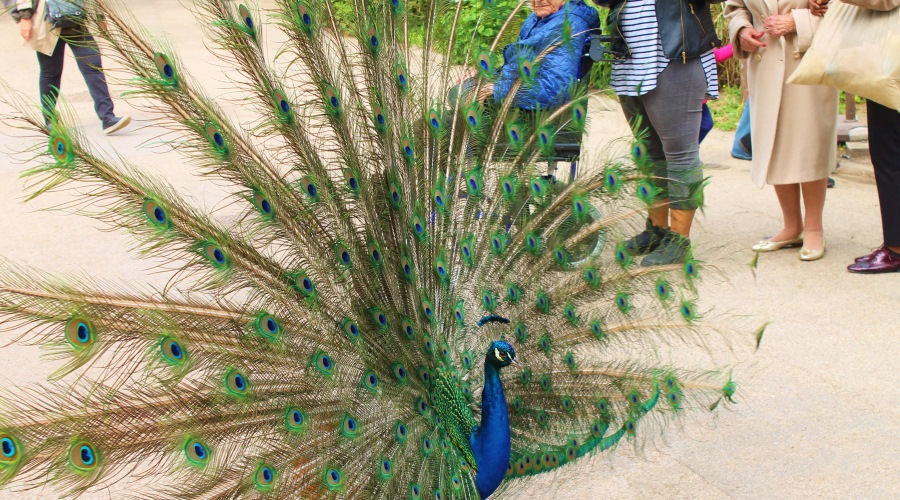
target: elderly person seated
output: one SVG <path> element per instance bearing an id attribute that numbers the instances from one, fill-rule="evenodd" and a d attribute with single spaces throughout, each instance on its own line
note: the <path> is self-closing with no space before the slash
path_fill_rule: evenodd
<path id="1" fill-rule="evenodd" d="M 570 90 L 578 76 L 581 58 L 588 35 L 589 30 L 599 28 L 600 22 L 597 11 L 580 0 L 531 0 L 532 12 L 521 27 L 517 41 L 505 47 L 503 51 L 504 62 L 498 73 L 498 79 L 491 84 L 484 84 L 478 89 L 477 99 L 482 102 L 491 100 L 498 103 L 507 98 L 519 76 L 519 65 L 522 60 L 536 61 L 546 49 L 558 45 L 539 60 L 533 82 L 519 86 L 515 92 L 513 104 L 521 109 L 530 111 L 555 107 L 565 103 L 570 97 Z M 450 101 L 455 104 L 456 98 L 461 91 L 464 96 L 474 88 L 474 70 L 469 69 L 463 77 L 464 81 L 450 92 Z M 571 41 L 565 41 L 564 29 L 570 29 Z M 569 27 L 564 27 L 567 20 Z"/>

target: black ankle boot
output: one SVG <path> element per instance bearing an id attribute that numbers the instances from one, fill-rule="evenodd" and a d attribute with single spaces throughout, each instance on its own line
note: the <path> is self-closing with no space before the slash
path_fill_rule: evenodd
<path id="1" fill-rule="evenodd" d="M 646 229 L 631 239 L 625 241 L 624 246 L 625 250 L 633 256 L 644 255 L 652 252 L 658 248 L 662 240 L 666 235 L 669 230 L 652 225 L 651 221 L 647 218 L 646 225 Z"/>
<path id="2" fill-rule="evenodd" d="M 646 256 L 641 263 L 641 266 L 645 267 L 666 265 L 685 262 L 690 255 L 691 247 L 690 239 L 672 231 L 667 231 L 667 234 L 663 237 L 655 251 Z"/>

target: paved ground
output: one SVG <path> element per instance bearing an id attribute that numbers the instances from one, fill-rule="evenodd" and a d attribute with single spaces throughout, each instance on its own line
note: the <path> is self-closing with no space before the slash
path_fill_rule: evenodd
<path id="1" fill-rule="evenodd" d="M 721 497 L 836 498 L 843 497 L 894 498 L 900 495 L 900 405 L 898 365 L 894 358 L 900 351 L 900 274 L 875 276 L 850 275 L 843 267 L 881 242 L 875 189 L 865 157 L 848 163 L 835 175 L 838 185 L 828 193 L 826 212 L 827 256 L 819 262 L 799 262 L 796 250 L 764 255 L 754 275 L 748 269 L 751 243 L 778 230 L 779 213 L 772 189 L 757 190 L 749 180 L 749 163 L 729 158 L 732 135 L 715 130 L 701 148 L 711 177 L 705 214 L 700 218 L 694 235 L 701 257 L 724 268 L 729 279 L 725 282 L 706 281 L 701 290 L 705 306 L 753 316 L 753 322 L 771 321 L 755 366 L 742 369 L 749 379 L 736 407 L 715 417 L 699 416 L 637 454 L 629 445 L 553 475 L 531 480 L 521 498 L 717 498 Z M 0 125 L 0 255 L 23 264 L 57 272 L 85 272 L 99 279 L 159 283 L 161 277 L 128 255 L 128 236 L 99 232 L 89 219 L 43 210 L 69 198 L 58 194 L 23 204 L 20 166 L 5 155 L 22 144 L 21 133 Z M 221 199 L 221 190 L 192 176 L 188 167 L 144 144 L 155 132 L 136 128 L 121 136 L 108 139 L 99 134 L 99 125 L 73 60 L 69 59 L 62 89 L 92 140 L 162 174 L 196 199 L 199 205 L 213 208 Z M 198 39 L 190 16 L 172 1 L 131 2 L 141 19 L 154 29 L 164 28 L 175 39 L 188 66 L 220 93 L 223 79 Z M 31 97 L 36 93 L 37 66 L 33 52 L 15 47 L 16 26 L 4 19 L 0 26 L 4 79 Z M 0 349 L 3 378 L 17 384 L 41 379 L 51 370 L 37 349 L 16 347 Z M 591 103 L 590 147 L 602 151 L 610 139 L 628 135 L 622 116 L 609 102 Z M 117 109 L 148 125 L 147 117 L 118 98 Z M 0 498 L 53 497 L 50 491 L 14 495 L 0 491 Z M 105 491 L 90 498 L 109 498 Z"/>

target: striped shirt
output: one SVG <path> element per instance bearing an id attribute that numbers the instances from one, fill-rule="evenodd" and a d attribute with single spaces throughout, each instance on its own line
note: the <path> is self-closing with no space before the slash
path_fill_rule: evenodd
<path id="1" fill-rule="evenodd" d="M 659 31 L 655 8 L 656 0 L 631 0 L 626 3 L 620 18 L 620 28 L 631 54 L 629 59 L 615 61 L 612 68 L 611 85 L 617 95 L 636 96 L 643 95 L 656 88 L 658 75 L 666 68 L 670 61 L 665 55 Z M 718 80 L 714 52 L 711 50 L 700 57 L 707 81 L 707 96 L 711 99 L 718 98 Z"/>

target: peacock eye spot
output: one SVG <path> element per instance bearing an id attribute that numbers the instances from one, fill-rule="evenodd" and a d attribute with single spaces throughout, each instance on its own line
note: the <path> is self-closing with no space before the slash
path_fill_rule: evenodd
<path id="1" fill-rule="evenodd" d="M 79 323 L 77 330 L 77 336 L 80 341 L 85 342 L 89 339 L 89 328 L 83 323 Z"/>
<path id="2" fill-rule="evenodd" d="M 304 278 L 303 281 L 303 288 L 307 291 L 311 291 L 312 289 L 312 283 L 309 278 Z"/>
<path id="3" fill-rule="evenodd" d="M 399 202 L 399 193 L 395 191 L 395 192 L 392 193 L 392 195 L 394 202 Z"/>
<path id="4" fill-rule="evenodd" d="M 343 251 L 341 254 L 341 258 L 344 263 L 348 263 L 350 260 L 350 256 L 348 252 L 347 251 Z"/>
<path id="5" fill-rule="evenodd" d="M 407 264 L 405 265 L 404 266 L 404 271 L 407 275 L 411 273 L 411 269 L 409 265 Z"/>
<path id="6" fill-rule="evenodd" d="M 299 411 L 295 410 L 292 413 L 292 417 L 294 424 L 298 424 L 302 423 L 303 419 L 302 415 Z"/>
<path id="7" fill-rule="evenodd" d="M 477 120 L 475 116 L 469 116 L 468 119 L 469 123 L 473 126 L 477 125 Z"/>
<path id="8" fill-rule="evenodd" d="M 474 179 L 470 179 L 469 181 L 469 185 L 470 185 L 472 189 L 477 189 L 478 185 L 476 180 Z"/>
<path id="9" fill-rule="evenodd" d="M 332 363 L 329 357 L 327 356 L 323 356 L 322 359 L 322 365 L 327 369 L 331 367 Z"/>
<path id="10" fill-rule="evenodd" d="M 338 473 L 336 471 L 332 470 L 330 474 L 331 477 L 333 481 L 338 481 L 339 477 Z"/>
<path id="11" fill-rule="evenodd" d="M 174 72 L 171 66 L 167 64 L 163 67 L 163 71 L 167 78 L 172 78 L 174 74 Z"/>
<path id="12" fill-rule="evenodd" d="M 166 218 L 165 213 L 160 207 L 156 207 L 154 210 L 154 217 L 157 221 L 161 223 L 165 222 Z"/>
<path id="13" fill-rule="evenodd" d="M 214 133 L 213 138 L 216 144 L 220 147 L 224 145 L 224 141 L 223 138 L 219 132 L 215 132 L 217 133 Z"/>
<path id="14" fill-rule="evenodd" d="M 436 204 L 439 205 L 443 205 L 443 200 L 441 196 L 439 195 L 438 194 L 435 198 Z"/>
<path id="15" fill-rule="evenodd" d="M 379 113 L 376 117 L 376 121 L 380 124 L 378 125 L 383 125 L 385 121 L 384 117 L 383 115 Z"/>
<path id="16" fill-rule="evenodd" d="M 82 446 L 80 449 L 80 454 L 83 462 L 87 465 L 93 464 L 93 454 L 90 448 L 86 446 Z"/>
<path id="17" fill-rule="evenodd" d="M 332 96 L 330 99 L 330 104 L 331 102 L 332 107 L 336 108 L 339 106 L 339 102 L 336 96 Z"/>
<path id="18" fill-rule="evenodd" d="M 489 68 L 488 63 L 487 61 L 483 60 L 479 62 L 481 63 L 480 64 L 482 68 L 482 69 L 486 70 Z"/>
<path id="19" fill-rule="evenodd" d="M 370 38 L 370 42 L 373 47 L 377 47 L 379 43 L 378 39 L 375 35 Z"/>
<path id="20" fill-rule="evenodd" d="M 0 447 L 2 447 L 2 452 L 5 456 L 10 457 L 14 454 L 15 450 L 15 446 L 13 442 L 10 438 L 4 438 L 0 444 Z"/>
<path id="21" fill-rule="evenodd" d="M 271 470 L 268 468 L 264 468 L 262 472 L 263 477 L 266 482 L 270 482 L 273 478 Z"/>
<path id="22" fill-rule="evenodd" d="M 511 138 L 512 136 L 513 141 L 518 141 L 519 139 L 519 135 L 517 131 L 514 130 L 510 132 Z"/>
<path id="23" fill-rule="evenodd" d="M 277 330 L 277 324 L 274 319 L 269 318 L 266 323 L 266 325 L 268 330 L 273 332 Z"/>
<path id="24" fill-rule="evenodd" d="M 263 199 L 260 204 L 261 207 L 263 212 L 267 214 L 271 212 L 271 206 L 268 200 L 264 199 Z"/>
<path id="25" fill-rule="evenodd" d="M 197 457 L 201 459 L 205 457 L 206 453 L 206 452 L 203 446 L 199 443 L 195 443 L 193 446 L 194 451 Z"/>
<path id="26" fill-rule="evenodd" d="M 422 227 L 421 224 L 417 223 L 415 225 L 415 230 L 416 232 L 420 232 L 422 231 Z"/>
<path id="27" fill-rule="evenodd" d="M 433 128 L 438 128 L 440 124 L 436 118 L 432 118 L 431 120 L 431 124 Z"/>
<path id="28" fill-rule="evenodd" d="M 309 25 L 311 24 L 311 19 L 309 15 L 307 14 L 303 14 L 302 19 L 304 24 Z"/>
<path id="29" fill-rule="evenodd" d="M 406 79 L 404 75 L 402 74 L 400 74 L 398 78 L 399 82 L 401 85 L 405 85 L 406 83 Z"/>
<path id="30" fill-rule="evenodd" d="M 223 263 L 225 259 L 224 255 L 220 249 L 216 248 L 213 252 L 213 256 L 215 260 L 219 263 Z"/>

